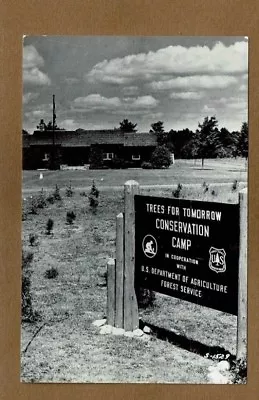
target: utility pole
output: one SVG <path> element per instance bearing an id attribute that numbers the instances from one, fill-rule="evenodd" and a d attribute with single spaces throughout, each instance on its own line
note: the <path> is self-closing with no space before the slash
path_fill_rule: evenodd
<path id="1" fill-rule="evenodd" d="M 52 169 L 56 169 L 56 159 L 55 142 L 55 129 L 56 121 L 55 104 L 55 96 L 53 93 L 53 107 L 52 124 Z"/>

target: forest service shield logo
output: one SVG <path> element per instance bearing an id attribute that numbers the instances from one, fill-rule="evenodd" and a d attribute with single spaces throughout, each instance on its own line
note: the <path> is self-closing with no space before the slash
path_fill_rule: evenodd
<path id="1" fill-rule="evenodd" d="M 154 258 L 157 253 L 157 242 L 155 238 L 151 235 L 150 234 L 145 236 L 142 242 L 142 248 L 145 255 L 149 258 Z"/>
<path id="2" fill-rule="evenodd" d="M 221 273 L 226 271 L 226 261 L 225 259 L 226 253 L 224 249 L 219 249 L 212 247 L 211 247 L 209 251 L 210 256 L 209 263 L 209 268 L 217 273 Z"/>

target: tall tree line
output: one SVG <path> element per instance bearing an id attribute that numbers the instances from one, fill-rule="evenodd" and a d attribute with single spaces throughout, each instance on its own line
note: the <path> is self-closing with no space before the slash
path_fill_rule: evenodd
<path id="1" fill-rule="evenodd" d="M 162 133 L 163 142 L 174 152 L 175 158 L 198 158 L 202 160 L 202 165 L 205 158 L 241 157 L 248 158 L 248 126 L 247 122 L 243 122 L 240 131 L 229 131 L 226 127 L 218 128 L 218 122 L 215 116 L 212 117 L 205 117 L 202 123 L 198 123 L 198 129 L 194 132 L 188 129 L 176 130 L 170 130 L 166 135 L 166 140 L 165 137 L 165 132 Z M 158 132 L 158 144 L 161 139 Z"/>
<path id="2" fill-rule="evenodd" d="M 172 152 L 174 152 L 175 158 L 198 158 L 202 160 L 202 166 L 205 158 L 212 158 L 235 157 L 239 156 L 248 158 L 248 123 L 243 121 L 240 131 L 229 131 L 226 127 L 218 128 L 218 119 L 214 116 L 211 117 L 205 117 L 202 123 L 198 123 L 198 128 L 195 132 L 189 129 L 176 130 L 172 129 L 168 132 L 165 132 L 163 121 L 158 121 L 151 124 L 150 133 L 155 133 L 157 136 L 157 146 L 165 146 Z M 137 132 L 137 125 L 126 119 L 120 123 L 120 130 L 127 132 Z"/>

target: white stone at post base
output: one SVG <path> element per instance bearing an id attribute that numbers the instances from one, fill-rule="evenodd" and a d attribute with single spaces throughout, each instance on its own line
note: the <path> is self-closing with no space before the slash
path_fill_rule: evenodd
<path id="1" fill-rule="evenodd" d="M 225 376 L 220 373 L 216 368 L 215 370 L 208 373 L 207 376 L 209 383 L 216 384 L 231 384 L 232 382 L 229 376 Z"/>
<path id="2" fill-rule="evenodd" d="M 106 325 L 102 326 L 100 330 L 100 334 L 111 334 L 112 332 L 113 327 L 110 325 Z"/>
<path id="3" fill-rule="evenodd" d="M 147 334 L 150 334 L 151 332 L 151 328 L 147 326 L 146 325 L 143 329 L 143 332 Z"/>
<path id="4" fill-rule="evenodd" d="M 133 332 L 131 331 L 126 331 L 124 334 L 125 337 L 128 337 L 133 338 L 134 336 Z"/>
<path id="5" fill-rule="evenodd" d="M 220 371 L 229 371 L 230 369 L 230 363 L 227 361 L 223 360 L 219 362 L 217 366 L 217 370 Z"/>
<path id="6" fill-rule="evenodd" d="M 91 324 L 98 327 L 100 327 L 106 324 L 107 320 L 105 319 L 99 319 L 101 320 L 96 320 Z"/>
<path id="7" fill-rule="evenodd" d="M 111 334 L 112 333 L 114 335 L 120 336 L 125 334 L 125 329 L 121 328 L 113 327 L 112 330 Z"/>
<path id="8" fill-rule="evenodd" d="M 151 340 L 151 336 L 148 334 L 143 334 L 142 336 L 138 337 L 140 340 L 147 342 Z"/>
<path id="9" fill-rule="evenodd" d="M 144 332 L 140 329 L 136 329 L 133 331 L 133 335 L 136 337 L 140 337 L 144 335 Z"/>

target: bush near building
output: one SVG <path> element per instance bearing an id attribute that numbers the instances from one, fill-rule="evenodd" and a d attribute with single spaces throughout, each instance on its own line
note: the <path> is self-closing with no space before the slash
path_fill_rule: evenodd
<path id="1" fill-rule="evenodd" d="M 170 166 L 171 162 L 171 154 L 169 150 L 166 145 L 161 145 L 163 146 L 157 146 L 151 156 L 151 163 L 154 169 L 155 168 L 167 168 Z"/>

